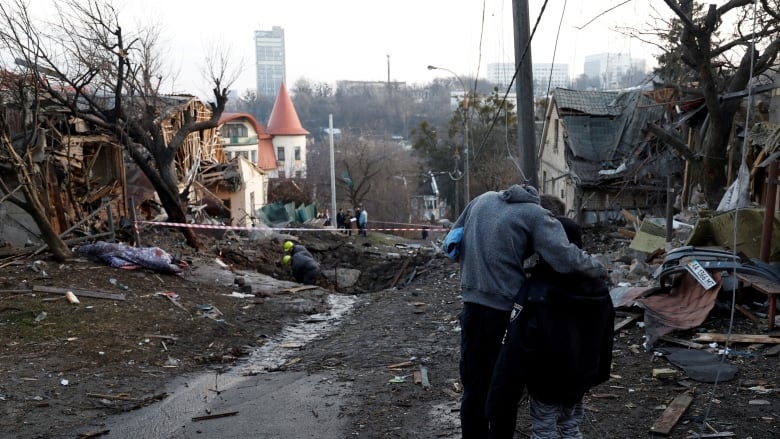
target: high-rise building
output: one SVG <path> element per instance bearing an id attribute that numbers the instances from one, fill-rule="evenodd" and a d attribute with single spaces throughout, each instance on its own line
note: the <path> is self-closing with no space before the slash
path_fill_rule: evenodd
<path id="1" fill-rule="evenodd" d="M 646 71 L 646 63 L 644 59 L 638 58 L 631 58 L 630 55 L 623 53 L 602 53 L 585 56 L 583 72 L 586 76 L 592 80 L 598 80 L 599 84 L 602 89 L 614 89 L 634 85 L 625 83 L 624 78 L 629 77 L 629 74 L 638 72 L 643 73 Z"/>
<path id="2" fill-rule="evenodd" d="M 554 63 L 556 64 L 544 63 L 534 63 L 532 67 L 532 72 L 534 87 L 534 97 L 540 97 L 547 96 L 555 88 L 570 88 L 570 82 L 569 68 L 568 64 Z"/>
<path id="3" fill-rule="evenodd" d="M 262 30 L 255 31 L 256 71 L 256 80 L 257 96 L 274 97 L 286 79 L 284 31 L 280 26 L 273 26 L 270 31 Z"/>
<path id="4" fill-rule="evenodd" d="M 505 90 L 509 85 L 514 75 L 515 67 L 514 63 L 489 63 L 487 66 L 487 80 Z"/>
<path id="5" fill-rule="evenodd" d="M 534 96 L 538 97 L 547 95 L 549 91 L 557 87 L 570 88 L 570 80 L 568 64 L 533 63 L 532 69 Z M 487 80 L 503 88 L 508 87 L 515 73 L 515 65 L 512 63 L 489 63 L 487 66 Z"/>

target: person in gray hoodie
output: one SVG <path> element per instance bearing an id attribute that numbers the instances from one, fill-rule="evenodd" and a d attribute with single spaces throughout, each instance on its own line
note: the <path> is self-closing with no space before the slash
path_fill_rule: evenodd
<path id="1" fill-rule="evenodd" d="M 541 206 L 537 189 L 516 184 L 500 192 L 492 191 L 479 195 L 470 202 L 456 221 L 452 229 L 463 227 L 458 256 L 461 267 L 461 291 L 463 307 L 460 317 L 461 333 L 460 377 L 463 388 L 460 414 L 463 439 L 489 437 L 489 424 L 485 411 L 486 400 L 494 368 L 517 292 L 526 280 L 524 261 L 536 252 L 557 271 L 564 273 L 578 273 L 597 278 L 607 276 L 603 266 L 569 241 L 560 222 L 547 210 Z"/>

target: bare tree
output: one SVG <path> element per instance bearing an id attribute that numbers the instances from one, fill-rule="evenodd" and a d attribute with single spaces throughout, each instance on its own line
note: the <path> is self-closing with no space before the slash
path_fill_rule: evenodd
<path id="1" fill-rule="evenodd" d="M 679 91 L 678 98 L 702 98 L 706 106 L 707 118 L 702 127 L 695 133 L 696 159 L 691 161 L 692 175 L 697 176 L 708 202 L 716 204 L 723 195 L 727 181 L 727 147 L 740 103 L 740 99 L 723 99 L 724 94 L 743 91 L 756 79 L 767 73 L 776 65 L 780 41 L 780 0 L 759 0 L 754 21 L 752 0 L 731 0 L 719 6 L 711 4 L 704 8 L 702 4 L 691 0 L 663 0 L 674 13 L 674 19 L 643 35 L 638 32 L 633 34 L 657 45 L 664 51 L 659 58 L 659 73 L 669 86 Z M 656 39 L 646 38 L 647 34 L 660 38 L 661 44 Z"/>
<path id="2" fill-rule="evenodd" d="M 337 182 L 342 192 L 346 194 L 347 201 L 353 206 L 365 204 L 377 195 L 379 185 L 389 185 L 402 186 L 401 180 L 394 180 L 395 175 L 402 176 L 415 172 L 400 146 L 393 142 L 378 140 L 369 140 L 346 136 L 338 143 L 338 154 L 335 165 L 336 169 Z"/>
<path id="3" fill-rule="evenodd" d="M 236 78 L 228 73 L 226 56 L 208 59 L 206 75 L 212 84 L 214 101 L 208 103 L 211 113 L 207 120 L 198 119 L 196 115 L 185 112 L 182 123 L 171 137 L 166 135 L 164 110 L 171 105 L 159 92 L 164 77 L 159 60 L 156 28 L 142 29 L 136 34 L 128 33 L 120 23 L 117 11 L 110 3 L 98 0 L 64 0 L 53 3 L 58 21 L 41 24 L 34 22 L 23 0 L 15 0 L 9 4 L 0 4 L 0 43 L 12 53 L 20 67 L 36 74 L 30 75 L 36 86 L 44 92 L 47 104 L 56 106 L 71 116 L 85 121 L 95 130 L 111 134 L 125 147 L 129 155 L 151 182 L 171 222 L 186 223 L 186 200 L 178 188 L 179 180 L 175 165 L 177 153 L 191 135 L 216 126 L 227 102 L 227 89 Z M 182 228 L 182 232 L 190 246 L 199 247 L 198 241 L 190 228 Z"/>

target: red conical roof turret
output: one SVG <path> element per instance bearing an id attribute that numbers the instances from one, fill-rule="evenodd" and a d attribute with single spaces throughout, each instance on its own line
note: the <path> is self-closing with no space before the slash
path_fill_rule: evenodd
<path id="1" fill-rule="evenodd" d="M 306 135 L 310 133 L 303 128 L 288 92 L 284 83 L 282 83 L 269 118 L 267 126 L 267 132 L 272 135 Z"/>

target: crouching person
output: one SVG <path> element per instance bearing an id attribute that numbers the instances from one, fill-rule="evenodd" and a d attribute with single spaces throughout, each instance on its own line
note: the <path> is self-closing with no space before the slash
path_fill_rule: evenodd
<path id="1" fill-rule="evenodd" d="M 284 245 L 285 252 L 290 253 L 283 257 L 282 261 L 284 265 L 291 265 L 293 275 L 297 282 L 307 285 L 315 285 L 321 276 L 321 271 L 319 263 L 315 260 L 311 253 L 302 245 L 295 245 L 290 241 L 286 241 Z"/>

